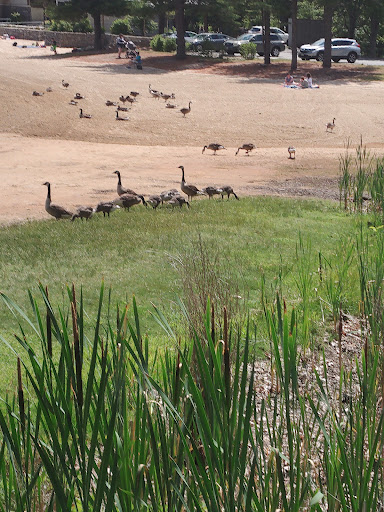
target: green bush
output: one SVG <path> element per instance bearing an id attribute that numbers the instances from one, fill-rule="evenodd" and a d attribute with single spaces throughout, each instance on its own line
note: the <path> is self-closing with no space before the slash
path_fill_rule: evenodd
<path id="1" fill-rule="evenodd" d="M 165 52 L 172 52 L 176 51 L 177 47 L 176 39 L 172 38 L 166 38 L 164 39 L 163 50 Z"/>
<path id="2" fill-rule="evenodd" d="M 246 43 L 242 45 L 240 45 L 240 53 L 243 58 L 247 60 L 252 60 L 255 58 L 257 51 L 257 45 L 253 43 Z"/>
<path id="3" fill-rule="evenodd" d="M 72 24 L 70 22 L 63 20 L 52 20 L 49 28 L 51 31 L 66 32 L 72 32 L 73 30 Z"/>
<path id="4" fill-rule="evenodd" d="M 10 16 L 11 21 L 14 22 L 20 22 L 21 20 L 21 14 L 18 12 L 12 12 Z"/>
<path id="5" fill-rule="evenodd" d="M 155 51 L 160 51 L 158 52 L 164 51 L 164 46 L 165 38 L 160 35 L 156 35 L 151 39 L 150 44 L 151 49 Z"/>
<path id="6" fill-rule="evenodd" d="M 117 34 L 117 35 L 121 33 L 123 34 L 127 34 L 132 33 L 131 17 L 127 16 L 125 18 L 121 18 L 114 21 L 111 26 L 110 31 L 113 34 Z"/>
<path id="7" fill-rule="evenodd" d="M 74 23 L 72 28 L 73 32 L 88 33 L 94 32 L 91 24 L 88 18 L 84 18 Z"/>

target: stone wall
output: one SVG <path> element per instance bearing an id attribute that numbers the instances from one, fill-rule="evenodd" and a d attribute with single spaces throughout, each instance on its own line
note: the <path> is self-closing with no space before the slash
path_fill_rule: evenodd
<path id="1" fill-rule="evenodd" d="M 90 33 L 57 32 L 40 29 L 34 29 L 23 26 L 17 26 L 9 24 L 2 24 L 0 27 L 0 35 L 7 34 L 10 36 L 15 36 L 16 39 L 22 39 L 36 41 L 45 41 L 48 46 L 55 39 L 59 47 L 73 48 L 77 47 L 82 48 L 92 48 L 94 44 L 94 34 Z M 149 47 L 150 38 L 130 35 L 125 37 L 133 42 L 140 48 L 145 48 Z M 103 34 L 103 44 L 104 48 L 116 49 L 116 35 L 110 34 Z"/>

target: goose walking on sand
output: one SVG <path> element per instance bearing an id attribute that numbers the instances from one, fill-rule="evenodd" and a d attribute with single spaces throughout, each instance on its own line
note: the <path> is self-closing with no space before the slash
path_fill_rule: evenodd
<path id="1" fill-rule="evenodd" d="M 69 87 L 69 83 L 67 82 L 63 79 L 62 81 L 62 85 L 64 88 L 68 88 Z"/>
<path id="2" fill-rule="evenodd" d="M 81 107 L 80 110 L 79 117 L 82 118 L 91 119 L 92 117 L 92 115 L 84 113 L 83 114 L 83 110 Z"/>
<path id="3" fill-rule="evenodd" d="M 180 111 L 183 115 L 185 119 L 186 114 L 189 114 L 191 110 L 191 107 L 192 101 L 190 101 L 189 104 L 188 108 L 184 108 L 180 109 Z"/>
<path id="4" fill-rule="evenodd" d="M 212 154 L 216 155 L 216 152 L 223 149 L 224 150 L 226 150 L 226 148 L 222 145 L 218 143 L 212 143 L 203 147 L 202 154 L 205 152 L 205 149 L 208 149 L 213 151 L 214 153 Z"/>
<path id="5" fill-rule="evenodd" d="M 296 151 L 295 147 L 291 146 L 288 147 L 289 159 L 295 159 L 295 155 Z"/>
<path id="6" fill-rule="evenodd" d="M 333 132 L 333 130 L 335 127 L 335 120 L 336 120 L 334 117 L 332 123 L 328 122 L 326 125 L 326 131 L 327 133 L 330 129 L 330 131 Z"/>
<path id="7" fill-rule="evenodd" d="M 204 195 L 204 192 L 200 191 L 196 186 L 189 184 L 186 183 L 185 180 L 184 166 L 179 166 L 179 167 L 182 171 L 182 175 L 181 188 L 182 192 L 183 192 L 187 195 L 189 200 L 190 200 L 197 195 Z"/>
<path id="8" fill-rule="evenodd" d="M 50 182 L 46 182 L 42 184 L 47 187 L 47 197 L 45 203 L 45 208 L 46 212 L 57 219 L 57 220 L 62 219 L 72 218 L 73 213 L 61 206 L 51 203 L 51 186 Z"/>
<path id="9" fill-rule="evenodd" d="M 248 143 L 244 144 L 236 150 L 235 157 L 239 152 L 241 150 L 245 150 L 247 155 L 249 156 L 249 154 L 252 150 L 256 148 L 257 147 L 253 144 L 251 143 Z"/>
<path id="10" fill-rule="evenodd" d="M 116 112 L 116 121 L 129 121 L 129 117 L 120 117 L 119 114 L 119 109 L 117 109 Z"/>

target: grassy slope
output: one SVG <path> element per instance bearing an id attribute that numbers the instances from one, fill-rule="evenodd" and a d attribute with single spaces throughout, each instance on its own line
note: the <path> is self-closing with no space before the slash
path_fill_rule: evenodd
<path id="1" fill-rule="evenodd" d="M 194 201 L 191 209 L 175 210 L 165 208 L 155 211 L 138 206 L 129 211 L 116 211 L 109 219 L 98 216 L 87 222 L 69 222 L 52 220 L 15 225 L 0 230 L 1 290 L 24 308 L 30 308 L 26 290 L 36 291 L 38 281 L 49 285 L 52 304 L 61 305 L 66 284 L 74 282 L 77 287 L 84 286 L 87 310 L 91 314 L 96 308 L 101 278 L 113 291 L 113 302 L 128 300 L 135 294 L 144 319 L 144 330 L 159 331 L 148 312 L 151 300 L 173 317 L 171 302 L 175 295 L 183 296 L 180 276 L 172 263 L 172 257 L 191 251 L 191 244 L 201 234 L 203 241 L 212 253 L 220 255 L 241 278 L 241 286 L 249 290 L 251 305 L 256 304 L 260 296 L 260 280 L 262 272 L 266 274 L 268 282 L 274 282 L 282 262 L 285 292 L 287 300 L 295 300 L 297 293 L 295 282 L 295 250 L 300 232 L 306 241 L 310 241 L 313 253 L 313 271 L 317 269 L 317 254 L 320 249 L 326 256 L 333 253 L 339 241 L 354 231 L 354 219 L 339 210 L 338 205 L 326 202 L 259 197 L 237 201 L 206 200 Z M 0 332 L 9 340 L 17 328 L 16 322 L 4 305 L 0 303 Z M 11 370 L 8 366 L 10 351 L 0 344 L 0 391 L 8 380 Z M 160 337 L 158 342 L 163 343 L 165 338 Z"/>

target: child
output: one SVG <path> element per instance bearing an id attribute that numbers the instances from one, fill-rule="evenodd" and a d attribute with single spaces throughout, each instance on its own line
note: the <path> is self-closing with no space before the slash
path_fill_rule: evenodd
<path id="1" fill-rule="evenodd" d="M 314 84 L 313 83 L 312 78 L 310 73 L 307 73 L 307 77 L 308 87 L 311 88 L 319 88 L 319 86 Z"/>
<path id="2" fill-rule="evenodd" d="M 51 49 L 56 55 L 57 53 L 57 44 L 56 40 L 53 40 L 52 44 Z"/>
<path id="3" fill-rule="evenodd" d="M 135 59 L 136 67 L 136 68 L 140 70 L 142 70 L 142 60 L 139 52 L 138 51 Z"/>

